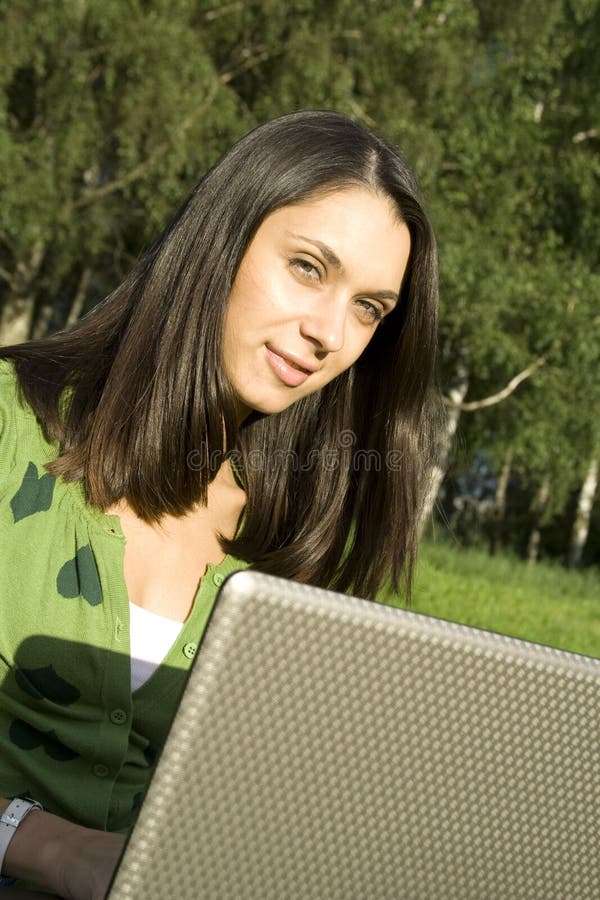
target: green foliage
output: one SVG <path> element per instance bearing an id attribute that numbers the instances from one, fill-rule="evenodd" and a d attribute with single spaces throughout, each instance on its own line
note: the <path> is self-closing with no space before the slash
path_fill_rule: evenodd
<path id="1" fill-rule="evenodd" d="M 173 14 L 173 4 L 105 2 L 58 3 L 15 0 L 7 10 L 3 31 L 6 48 L 0 74 L 5 101 L 0 146 L 2 204 L 0 215 L 0 250 L 3 267 L 13 272 L 26 265 L 36 243 L 43 246 L 44 264 L 36 287 L 57 294 L 74 269 L 99 265 L 114 278 L 165 223 L 187 187 L 244 128 L 236 96 L 214 73 L 212 60 L 204 45 L 202 32 L 189 27 L 194 4 L 178 4 L 179 17 Z"/>

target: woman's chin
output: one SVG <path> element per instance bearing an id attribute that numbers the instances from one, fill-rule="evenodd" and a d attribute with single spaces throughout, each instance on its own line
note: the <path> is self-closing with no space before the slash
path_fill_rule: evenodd
<path id="1" fill-rule="evenodd" d="M 239 406 L 241 414 L 241 421 L 253 414 L 264 416 L 279 414 L 287 409 L 301 398 L 297 396 L 287 398 L 285 397 L 271 397 L 241 398 L 239 402 Z"/>

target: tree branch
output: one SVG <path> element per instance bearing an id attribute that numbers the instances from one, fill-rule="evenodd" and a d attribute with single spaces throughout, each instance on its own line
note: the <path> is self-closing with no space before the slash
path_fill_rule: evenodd
<path id="1" fill-rule="evenodd" d="M 544 365 L 547 359 L 547 353 L 536 359 L 532 364 L 512 378 L 503 389 L 492 395 L 477 401 L 465 402 L 458 403 L 454 401 L 449 397 L 444 396 L 443 400 L 446 405 L 453 408 L 457 408 L 463 411 L 474 411 L 489 407 L 498 403 L 510 396 L 522 382 L 534 374 L 540 367 Z"/>
<path id="2" fill-rule="evenodd" d="M 360 118 L 366 124 L 371 128 L 375 128 L 377 124 L 375 120 L 371 118 L 355 98 L 350 98 L 350 106 L 352 111 L 354 115 Z"/>
<path id="3" fill-rule="evenodd" d="M 581 131 L 575 134 L 572 138 L 572 143 L 579 143 L 589 139 L 594 138 L 598 136 L 599 132 L 597 128 L 592 128 L 585 131 Z"/>
<path id="4" fill-rule="evenodd" d="M 163 144 L 149 157 L 141 163 L 136 166 L 121 178 L 110 182 L 90 190 L 86 190 L 74 203 L 75 208 L 82 208 L 98 200 L 127 186 L 145 174 L 153 165 L 162 152 L 166 152 L 166 145 Z"/>
<path id="5" fill-rule="evenodd" d="M 243 62 L 233 69 L 226 72 L 219 73 L 219 79 L 223 84 L 227 84 L 239 75 L 244 72 L 254 68 L 277 54 L 268 49 L 263 49 L 253 55 L 249 52 Z M 283 51 L 276 51 L 280 53 Z"/>
<path id="6" fill-rule="evenodd" d="M 3 268 L 0 266 L 0 278 L 4 280 L 9 286 L 12 286 L 13 282 L 14 274 Z"/>
<path id="7" fill-rule="evenodd" d="M 88 266 L 83 269 L 66 322 L 65 327 L 68 328 L 76 323 L 80 318 L 85 302 L 91 279 L 92 271 L 91 267 Z"/>
<path id="8" fill-rule="evenodd" d="M 127 186 L 143 176 L 152 168 L 159 158 L 168 152 L 172 143 L 166 141 L 156 147 L 149 157 L 137 165 L 122 177 L 85 191 L 74 203 L 74 208 L 80 208 L 86 206 Z M 204 102 L 190 115 L 182 121 L 178 134 L 180 135 L 189 129 L 193 123 L 206 109 L 212 102 L 217 90 L 217 85 L 213 84 Z"/>
<path id="9" fill-rule="evenodd" d="M 234 2 L 217 7 L 207 10 L 204 14 L 204 19 L 207 21 L 211 21 L 223 16 L 243 9 L 243 2 Z"/>

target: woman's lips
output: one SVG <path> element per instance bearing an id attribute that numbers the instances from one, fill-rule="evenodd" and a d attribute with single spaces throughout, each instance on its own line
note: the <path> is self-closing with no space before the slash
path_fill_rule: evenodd
<path id="1" fill-rule="evenodd" d="M 287 357 L 281 355 L 266 345 L 266 350 L 267 360 L 275 373 L 285 385 L 292 387 L 297 387 L 303 384 L 307 379 L 311 372 L 305 368 L 295 364 Z"/>

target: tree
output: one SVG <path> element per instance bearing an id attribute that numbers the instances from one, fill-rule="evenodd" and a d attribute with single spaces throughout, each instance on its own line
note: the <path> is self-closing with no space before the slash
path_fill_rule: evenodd
<path id="1" fill-rule="evenodd" d="M 78 292 L 83 309 L 111 289 L 143 245 L 154 237 L 190 185 L 225 145 L 252 123 L 227 83 L 227 73 L 218 73 L 203 43 L 202 28 L 190 28 L 197 9 L 193 2 L 129 4 L 126 16 L 120 0 L 92 0 L 78 3 L 16 0 L 4 9 L 4 49 L 0 69 L 4 101 L 0 123 L 0 278 L 0 307 L 3 344 L 26 339 L 37 327 L 62 325 Z"/>

